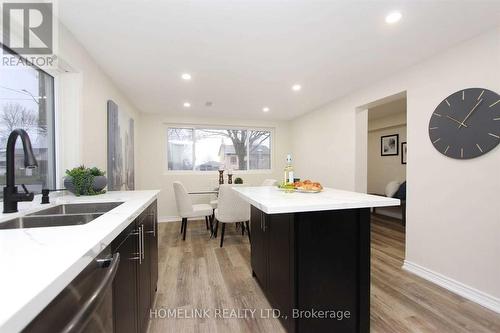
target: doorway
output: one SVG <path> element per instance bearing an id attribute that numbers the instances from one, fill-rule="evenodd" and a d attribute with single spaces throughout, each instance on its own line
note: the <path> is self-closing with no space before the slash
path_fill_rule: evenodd
<path id="1" fill-rule="evenodd" d="M 355 172 L 354 179 L 355 191 L 386 196 L 386 188 L 390 181 L 397 181 L 396 192 L 402 184 L 406 196 L 406 182 L 407 152 L 406 129 L 407 100 L 406 91 L 393 94 L 355 108 L 355 113 Z M 406 201 L 404 207 L 384 209 L 377 212 L 398 220 L 400 224 L 406 224 Z M 395 194 L 390 191 L 391 196 Z"/>
<path id="2" fill-rule="evenodd" d="M 374 213 L 400 220 L 402 225 L 405 226 L 406 196 L 406 185 L 407 139 L 406 95 L 396 99 L 368 108 L 367 161 L 367 193 L 391 197 L 395 197 L 401 200 L 402 204 L 400 207 L 385 207 L 374 210 Z"/>

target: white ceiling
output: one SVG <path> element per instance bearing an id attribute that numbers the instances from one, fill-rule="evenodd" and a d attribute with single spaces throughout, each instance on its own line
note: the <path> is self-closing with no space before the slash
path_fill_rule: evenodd
<path id="1" fill-rule="evenodd" d="M 399 70 L 493 27 L 500 22 L 500 1 L 403 1 L 316 1 L 312 0 L 280 1 L 261 0 L 233 1 L 201 0 L 197 1 L 125 0 L 59 0 L 59 13 L 63 22 L 135 105 L 143 112 L 249 118 L 289 119 L 318 107 L 353 90 L 383 78 Z M 397 25 L 387 25 L 384 20 L 386 14 L 395 9 L 401 10 L 403 19 Z M 298 81 L 304 87 L 300 93 L 291 92 L 290 86 Z M 189 82 L 181 81 L 180 74 L 190 72 L 194 78 Z M 188 101 L 193 105 L 189 110 L 182 107 L 184 101 Z M 261 111 L 265 105 L 272 110 L 266 114 Z M 203 106 L 208 101 L 214 102 L 212 107 Z"/>

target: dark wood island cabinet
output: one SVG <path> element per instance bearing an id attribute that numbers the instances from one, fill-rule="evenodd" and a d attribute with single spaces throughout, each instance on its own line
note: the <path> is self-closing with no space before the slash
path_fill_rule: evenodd
<path id="1" fill-rule="evenodd" d="M 279 310 L 281 323 L 288 332 L 335 332 L 346 333 L 353 332 L 368 333 L 370 320 L 370 209 L 370 205 L 381 206 L 399 205 L 399 200 L 370 196 L 365 194 L 327 189 L 322 193 L 315 194 L 293 193 L 283 193 L 274 188 L 258 187 L 260 188 L 244 187 L 235 190 L 251 204 L 251 259 L 252 273 L 273 308 Z"/>

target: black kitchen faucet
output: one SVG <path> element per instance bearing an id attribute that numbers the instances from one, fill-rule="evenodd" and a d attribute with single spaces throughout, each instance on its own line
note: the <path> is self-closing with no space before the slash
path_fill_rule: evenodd
<path id="1" fill-rule="evenodd" d="M 24 184 L 21 185 L 25 193 L 19 193 L 16 185 L 15 187 L 15 146 L 17 138 L 20 137 L 22 142 L 24 153 L 24 163 L 25 167 L 31 169 L 37 167 L 38 165 L 32 149 L 31 141 L 26 131 L 22 129 L 14 129 L 10 134 L 7 141 L 6 158 L 6 185 L 3 190 L 3 202 L 4 206 L 3 213 L 13 213 L 18 211 L 18 202 L 25 201 L 33 201 L 34 197 L 34 193 L 28 191 Z"/>

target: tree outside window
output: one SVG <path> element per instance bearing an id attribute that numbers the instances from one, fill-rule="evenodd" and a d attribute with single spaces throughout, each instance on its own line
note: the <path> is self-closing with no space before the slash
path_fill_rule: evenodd
<path id="1" fill-rule="evenodd" d="M 263 170 L 271 168 L 271 131 L 267 130 L 236 129 L 204 128 L 181 129 L 187 131 L 184 135 L 195 139 L 186 141 L 181 150 L 177 149 L 172 146 L 179 140 L 177 133 L 181 128 L 169 128 L 167 137 L 168 143 L 168 163 L 169 170 L 193 170 L 204 171 L 217 170 L 221 168 L 237 170 Z M 193 162 L 192 167 L 182 168 L 176 161 L 187 155 L 192 156 L 188 159 Z"/>
<path id="2" fill-rule="evenodd" d="M 0 183 L 5 185 L 6 159 L 6 148 L 7 140 L 13 129 L 20 128 L 24 129 L 30 137 L 34 153 L 38 163 L 38 167 L 32 170 L 24 169 L 22 144 L 19 139 L 16 144 L 15 155 L 15 171 L 17 185 L 25 184 L 29 190 L 38 193 L 44 188 L 55 188 L 55 159 L 54 118 L 54 94 L 53 77 L 41 70 L 34 67 L 19 66 L 15 67 L 0 66 Z"/>

